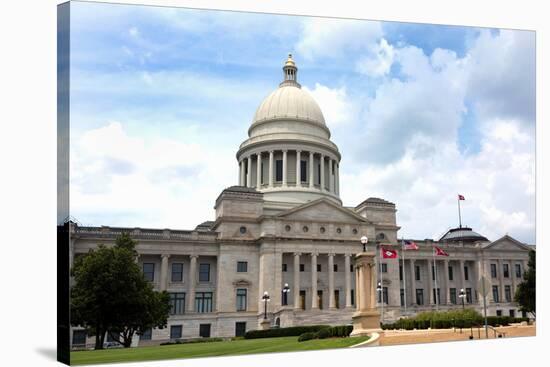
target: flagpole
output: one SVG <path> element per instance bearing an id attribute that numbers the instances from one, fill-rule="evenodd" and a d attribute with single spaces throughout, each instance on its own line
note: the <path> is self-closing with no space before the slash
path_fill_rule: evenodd
<path id="1" fill-rule="evenodd" d="M 382 257 L 380 256 L 381 248 L 379 244 L 378 245 L 378 252 L 379 261 L 380 281 L 380 294 L 381 304 L 381 308 L 382 324 L 384 321 L 384 293 L 383 280 L 382 261 Z"/>
<path id="2" fill-rule="evenodd" d="M 458 210 L 459 218 L 459 228 L 462 228 L 461 221 L 461 215 L 460 200 L 460 196 L 457 195 Z"/>
<path id="3" fill-rule="evenodd" d="M 402 249 L 402 268 L 403 282 L 404 294 L 404 298 L 405 316 L 407 313 L 407 299 L 406 280 L 405 261 L 405 256 L 404 243 L 403 236 L 401 241 Z"/>
<path id="4" fill-rule="evenodd" d="M 435 257 L 435 248 L 432 247 L 433 262 L 434 272 L 435 285 L 434 296 L 436 306 L 436 310 L 438 310 L 438 303 L 439 299 L 438 294 L 437 272 L 437 269 Z"/>

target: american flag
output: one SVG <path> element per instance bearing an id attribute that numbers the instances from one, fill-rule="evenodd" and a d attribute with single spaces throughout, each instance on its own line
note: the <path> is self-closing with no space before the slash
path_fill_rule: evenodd
<path id="1" fill-rule="evenodd" d="M 418 250 L 419 248 L 417 244 L 415 242 L 406 240 L 404 242 L 403 249 L 406 250 Z"/>

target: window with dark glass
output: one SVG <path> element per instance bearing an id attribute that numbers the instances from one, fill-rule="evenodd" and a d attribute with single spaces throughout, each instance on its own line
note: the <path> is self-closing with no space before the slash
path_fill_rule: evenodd
<path id="1" fill-rule="evenodd" d="M 434 265 L 431 266 L 432 280 L 435 280 L 435 269 Z"/>
<path id="2" fill-rule="evenodd" d="M 499 295 L 498 286 L 495 285 L 493 286 L 492 287 L 493 301 L 498 303 L 499 301 Z"/>
<path id="3" fill-rule="evenodd" d="M 73 330 L 73 337 L 72 344 L 75 345 L 84 345 L 86 344 L 87 332 L 86 330 Z"/>
<path id="4" fill-rule="evenodd" d="M 351 305 L 355 305 L 355 290 L 353 289 L 350 290 L 351 294 L 350 294 L 351 296 Z"/>
<path id="5" fill-rule="evenodd" d="M 318 307 L 319 309 L 323 309 L 323 292 L 322 290 L 318 290 L 317 293 L 317 299 Z"/>
<path id="6" fill-rule="evenodd" d="M 236 307 L 237 311 L 246 311 L 247 307 L 247 289 L 237 289 L 236 292 L 236 300 L 237 304 Z"/>
<path id="7" fill-rule="evenodd" d="M 246 332 L 246 322 L 236 322 L 235 325 L 235 336 L 237 337 L 244 336 Z"/>
<path id="8" fill-rule="evenodd" d="M 318 168 L 317 183 L 319 186 L 321 183 L 321 164 L 319 163 L 317 167 Z"/>
<path id="9" fill-rule="evenodd" d="M 502 310 L 496 310 L 496 316 L 502 316 Z"/>
<path id="10" fill-rule="evenodd" d="M 199 281 L 202 282 L 206 282 L 210 281 L 210 264 L 204 264 L 204 263 L 199 265 Z"/>
<path id="11" fill-rule="evenodd" d="M 382 287 L 382 293 L 381 295 L 379 291 L 378 294 L 378 301 L 380 304 L 381 300 L 381 297 L 383 297 L 383 300 L 384 304 L 388 304 L 388 288 L 386 287 Z"/>
<path id="12" fill-rule="evenodd" d="M 305 270 L 305 264 L 299 264 L 299 270 L 300 272 L 304 272 Z"/>
<path id="13" fill-rule="evenodd" d="M 174 282 L 179 282 L 183 281 L 183 264 L 181 263 L 173 263 L 172 266 L 171 281 Z"/>
<path id="14" fill-rule="evenodd" d="M 282 272 L 287 272 L 287 265 L 288 264 L 284 263 L 282 265 Z"/>
<path id="15" fill-rule="evenodd" d="M 283 175 L 283 161 L 281 160 L 276 160 L 276 169 L 275 180 L 279 182 L 282 181 Z"/>
<path id="16" fill-rule="evenodd" d="M 449 289 L 450 293 L 450 302 L 453 304 L 457 304 L 457 293 L 456 288 L 451 288 Z"/>
<path id="17" fill-rule="evenodd" d="M 509 316 L 513 318 L 515 317 L 515 310 L 511 310 L 513 309 L 509 310 Z"/>
<path id="18" fill-rule="evenodd" d="M 469 280 L 469 270 L 468 266 L 464 266 L 464 278 L 465 280 Z"/>
<path id="19" fill-rule="evenodd" d="M 510 277 L 509 276 L 509 264 L 503 264 L 503 276 L 506 278 Z"/>
<path id="20" fill-rule="evenodd" d="M 152 330 L 151 328 L 147 328 L 140 337 L 139 339 L 142 340 L 151 340 L 152 338 Z"/>
<path id="21" fill-rule="evenodd" d="M 306 291 L 304 290 L 300 290 L 299 295 L 300 304 L 300 308 L 303 310 L 305 310 L 306 306 Z"/>
<path id="22" fill-rule="evenodd" d="M 420 279 L 420 266 L 416 265 L 415 268 L 415 280 L 419 281 Z"/>
<path id="23" fill-rule="evenodd" d="M 511 289 L 510 285 L 506 285 L 505 288 L 505 296 L 506 302 L 511 302 L 512 300 Z"/>
<path id="24" fill-rule="evenodd" d="M 490 264 L 491 273 L 491 277 L 494 278 L 498 277 L 497 276 L 497 268 L 496 264 Z"/>
<path id="25" fill-rule="evenodd" d="M 182 325 L 172 325 L 170 328 L 170 339 L 178 339 L 182 337 Z"/>
<path id="26" fill-rule="evenodd" d="M 209 338 L 211 335 L 211 324 L 199 324 L 199 336 L 205 338 Z"/>
<path id="27" fill-rule="evenodd" d="M 387 264 L 385 263 L 381 263 L 381 272 L 383 273 L 387 273 Z"/>
<path id="28" fill-rule="evenodd" d="M 354 270 L 353 264 L 351 264 L 350 267 L 350 272 L 353 272 Z"/>
<path id="29" fill-rule="evenodd" d="M 521 265 L 519 264 L 515 264 L 515 268 L 516 278 L 521 278 L 522 276 Z"/>
<path id="30" fill-rule="evenodd" d="M 416 304 L 418 305 L 422 305 L 424 304 L 423 293 L 423 289 L 416 289 Z"/>
<path id="31" fill-rule="evenodd" d="M 317 264 L 317 272 L 321 272 L 322 271 L 322 267 L 321 264 Z"/>
<path id="32" fill-rule="evenodd" d="M 340 308 L 340 295 L 339 290 L 334 290 L 334 298 L 335 308 Z"/>
<path id="33" fill-rule="evenodd" d="M 170 314 L 173 315 L 183 314 L 185 310 L 185 293 L 181 292 L 176 292 L 178 293 L 169 293 L 170 299 L 170 306 L 171 304 Z"/>
<path id="34" fill-rule="evenodd" d="M 306 182 L 307 180 L 307 164 L 305 160 L 301 160 L 300 163 L 300 168 L 301 182 Z"/>
<path id="35" fill-rule="evenodd" d="M 450 266 L 448 268 L 448 277 L 451 282 L 453 279 L 453 268 L 454 267 Z"/>
<path id="36" fill-rule="evenodd" d="M 472 289 L 470 288 L 466 288 L 466 303 L 471 304 L 473 302 L 472 295 Z"/>
<path id="37" fill-rule="evenodd" d="M 402 280 L 403 280 L 403 268 L 401 264 L 399 267 L 399 279 Z"/>
<path id="38" fill-rule="evenodd" d="M 432 294 L 434 299 L 437 304 L 440 304 L 440 288 L 434 288 L 432 289 L 433 293 Z"/>
<path id="39" fill-rule="evenodd" d="M 404 299 L 405 295 L 404 290 L 402 287 L 400 290 L 400 302 L 401 306 L 404 306 L 405 305 L 405 301 Z"/>
<path id="40" fill-rule="evenodd" d="M 334 272 L 338 272 L 338 265 L 337 264 L 333 264 L 333 270 Z"/>
<path id="41" fill-rule="evenodd" d="M 152 282 L 154 281 L 154 272 L 155 264 L 153 263 L 143 263 L 143 272 L 145 280 Z"/>
<path id="42" fill-rule="evenodd" d="M 245 261 L 238 261 L 237 264 L 237 272 L 247 272 L 247 264 L 249 264 Z"/>
<path id="43" fill-rule="evenodd" d="M 195 311 L 199 313 L 207 313 L 212 312 L 212 292 L 196 292 L 195 299 Z"/>

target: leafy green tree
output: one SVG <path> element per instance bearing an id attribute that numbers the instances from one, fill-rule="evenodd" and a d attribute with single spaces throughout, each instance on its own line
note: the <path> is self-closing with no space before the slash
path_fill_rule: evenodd
<path id="1" fill-rule="evenodd" d="M 515 300 L 520 306 L 520 310 L 531 313 L 536 317 L 536 252 L 532 250 L 529 253 L 528 269 L 524 272 L 523 277 L 523 281 L 518 285 L 515 296 Z"/>
<path id="2" fill-rule="evenodd" d="M 142 271 L 135 260 L 137 253 L 135 249 L 136 242 L 127 234 L 123 234 L 116 239 L 115 246 L 108 247 L 103 245 L 76 259 L 71 274 L 74 278 L 74 285 L 71 290 L 71 325 L 86 327 L 90 335 L 95 335 L 95 349 L 102 349 L 106 333 L 125 347 L 130 347 L 134 334 L 142 334 L 146 329 L 155 327 L 162 328 L 166 326 L 170 308 L 169 295 L 165 292 L 155 292 L 151 284 L 145 280 Z"/>

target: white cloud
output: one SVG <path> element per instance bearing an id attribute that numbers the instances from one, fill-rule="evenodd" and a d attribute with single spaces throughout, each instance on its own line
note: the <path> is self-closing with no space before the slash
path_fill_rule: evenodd
<path id="1" fill-rule="evenodd" d="M 312 91 L 306 87 L 303 88 L 310 93 L 321 108 L 327 124 L 330 128 L 352 122 L 357 117 L 357 108 L 350 100 L 347 94 L 346 87 L 342 87 L 333 89 L 316 82 L 315 87 Z"/>
<path id="2" fill-rule="evenodd" d="M 355 52 L 363 50 L 369 47 L 374 43 L 382 36 L 382 28 L 380 22 L 374 21 L 350 20 L 323 18 L 314 17 L 304 20 L 302 27 L 302 33 L 300 39 L 294 47 L 304 58 L 311 59 L 322 57 L 336 58 L 341 57 L 349 52 Z"/>
<path id="3" fill-rule="evenodd" d="M 138 37 L 140 35 L 139 31 L 137 27 L 131 27 L 128 31 L 131 36 L 134 37 Z"/>
<path id="4" fill-rule="evenodd" d="M 358 60 L 356 67 L 360 73 L 375 77 L 384 76 L 388 74 L 394 61 L 394 47 L 388 43 L 385 39 L 381 39 L 380 42 L 371 48 L 371 52 Z"/>

